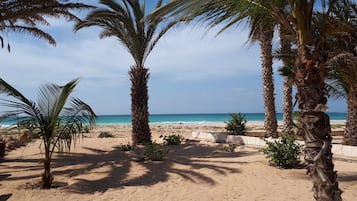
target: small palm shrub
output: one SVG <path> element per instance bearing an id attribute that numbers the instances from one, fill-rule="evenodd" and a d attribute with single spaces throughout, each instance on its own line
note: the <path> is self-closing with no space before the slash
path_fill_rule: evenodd
<path id="1" fill-rule="evenodd" d="M 148 144 L 144 146 L 143 151 L 142 150 L 143 156 L 145 161 L 163 161 L 166 155 L 165 149 L 164 151 L 162 148 L 159 144 L 155 143 L 151 143 L 153 144 Z"/>
<path id="2" fill-rule="evenodd" d="M 168 136 L 164 136 L 163 138 L 165 146 L 166 145 L 180 145 L 184 139 L 182 136 L 178 135 L 170 135 Z"/>
<path id="3" fill-rule="evenodd" d="M 114 138 L 114 135 L 111 133 L 106 131 L 104 132 L 100 132 L 100 135 L 99 133 L 98 138 Z"/>
<path id="4" fill-rule="evenodd" d="M 90 131 L 90 127 L 86 125 L 87 126 L 84 126 L 81 130 L 82 133 L 89 133 Z"/>
<path id="5" fill-rule="evenodd" d="M 281 139 L 282 140 L 276 140 L 273 142 L 267 142 L 268 147 L 263 149 L 262 150 L 266 157 L 270 159 L 270 163 L 273 165 L 284 168 L 292 168 L 298 165 L 299 163 L 299 159 L 301 152 L 302 146 L 297 143 L 294 135 L 283 135 Z"/>
<path id="6" fill-rule="evenodd" d="M 125 152 L 133 150 L 133 147 L 129 144 L 123 144 L 121 145 L 120 146 L 120 150 Z"/>
<path id="7" fill-rule="evenodd" d="M 228 152 L 232 152 L 232 154 L 237 147 L 237 144 L 233 143 L 232 143 L 228 144 L 228 145 L 224 147 L 224 150 Z"/>
<path id="8" fill-rule="evenodd" d="M 230 134 L 237 135 L 245 135 L 246 128 L 245 125 L 247 121 L 245 118 L 245 115 L 244 115 L 240 113 L 232 113 L 231 115 L 230 113 L 231 119 L 231 120 L 227 122 L 224 123 L 226 123 L 226 127 L 225 128 Z"/>

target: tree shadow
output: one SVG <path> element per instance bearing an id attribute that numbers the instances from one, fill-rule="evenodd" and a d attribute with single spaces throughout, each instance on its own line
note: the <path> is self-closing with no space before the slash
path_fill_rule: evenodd
<path id="1" fill-rule="evenodd" d="M 119 189 L 128 186 L 148 186 L 163 182 L 168 181 L 171 176 L 180 177 L 189 182 L 214 186 L 217 183 L 211 173 L 222 175 L 228 175 L 234 173 L 240 173 L 238 164 L 247 163 L 234 160 L 235 158 L 258 154 L 258 152 L 250 152 L 242 151 L 230 153 L 223 151 L 221 145 L 207 145 L 196 142 L 188 142 L 184 144 L 176 146 L 165 146 L 168 151 L 167 157 L 165 161 L 151 162 L 137 161 L 136 157 L 130 152 L 123 152 L 118 146 L 111 151 L 107 151 L 90 147 L 83 147 L 91 153 L 73 153 L 57 155 L 52 162 L 52 173 L 57 183 L 56 178 L 65 177 L 69 177 L 73 181 L 66 186 L 59 188 L 69 192 L 84 194 L 93 194 L 97 192 L 104 192 L 110 189 Z M 39 170 L 43 168 L 38 159 L 10 159 L 9 162 L 15 163 L 11 168 L 15 171 Z M 20 177 L 6 176 L 0 178 L 4 180 L 23 180 L 35 178 L 40 178 L 40 174 L 33 174 Z M 204 173 L 203 169 L 208 169 L 210 173 Z M 16 163 L 25 163 L 18 166 Z"/>
<path id="2" fill-rule="evenodd" d="M 0 195 L 0 201 L 6 201 L 13 195 L 11 194 L 2 194 L 4 195 Z"/>
<path id="3" fill-rule="evenodd" d="M 150 162 L 138 161 L 132 155 L 127 152 L 122 152 L 117 148 L 110 152 L 104 155 L 98 155 L 98 160 L 91 155 L 78 155 L 68 160 L 87 162 L 89 157 L 94 163 L 85 165 L 87 167 L 75 171 L 91 171 L 107 165 L 106 176 L 99 179 L 75 179 L 78 181 L 66 188 L 70 192 L 92 194 L 96 192 L 104 192 L 111 188 L 122 188 L 126 186 L 148 186 L 167 181 L 170 176 L 176 175 L 188 181 L 195 183 L 202 183 L 214 186 L 216 182 L 213 177 L 209 174 L 202 173 L 201 169 L 208 169 L 220 175 L 228 175 L 232 173 L 240 173 L 238 167 L 224 167 L 219 159 L 241 157 L 256 153 L 249 152 L 229 153 L 221 151 L 217 153 L 217 146 L 209 146 L 197 143 L 175 146 L 167 146 L 168 150 L 167 159 L 163 161 Z M 239 164 L 245 162 L 237 162 L 232 160 L 225 163 L 228 164 Z M 136 166 L 134 176 L 131 167 Z M 62 171 L 60 174 L 66 173 Z"/>
<path id="4" fill-rule="evenodd" d="M 338 181 L 347 182 L 356 182 L 357 180 L 357 172 L 338 172 Z"/>

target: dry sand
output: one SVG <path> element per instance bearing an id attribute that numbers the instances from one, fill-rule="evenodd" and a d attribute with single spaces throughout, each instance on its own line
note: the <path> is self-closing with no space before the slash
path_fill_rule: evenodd
<path id="1" fill-rule="evenodd" d="M 284 170 L 269 166 L 268 160 L 256 149 L 244 146 L 237 147 L 234 153 L 226 152 L 223 145 L 200 141 L 188 140 L 180 146 L 167 146 L 168 153 L 167 160 L 160 162 L 143 162 L 135 160 L 131 154 L 121 151 L 117 146 L 130 142 L 130 126 L 99 126 L 79 142 L 70 154 L 55 155 L 52 166 L 52 172 L 55 178 L 54 183 L 57 187 L 50 190 L 41 190 L 32 188 L 38 182 L 43 169 L 41 159 L 44 155 L 38 140 L 11 152 L 0 163 L 0 200 L 19 201 L 104 201 L 108 200 L 157 201 L 231 201 L 235 200 L 250 201 L 261 201 L 265 200 L 282 201 L 313 201 L 312 184 L 304 169 L 296 169 Z M 345 201 L 357 201 L 357 159 L 336 156 L 335 162 L 335 168 L 338 172 L 338 177 Z M 156 142 L 161 143 L 160 135 L 180 134 L 189 140 L 191 136 L 191 132 L 196 130 L 207 131 L 223 131 L 222 125 L 156 125 L 152 126 L 153 137 Z M 114 134 L 116 138 L 104 139 L 96 137 L 102 131 L 108 131 Z"/>

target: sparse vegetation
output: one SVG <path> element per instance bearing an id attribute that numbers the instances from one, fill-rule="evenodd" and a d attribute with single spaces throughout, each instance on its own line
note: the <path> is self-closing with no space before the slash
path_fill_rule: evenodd
<path id="1" fill-rule="evenodd" d="M 104 132 L 100 132 L 100 135 L 99 133 L 98 138 L 114 138 L 114 135 L 112 133 L 105 131 Z"/>
<path id="2" fill-rule="evenodd" d="M 231 113 L 230 116 L 231 116 L 231 120 L 227 122 L 226 121 L 226 125 L 225 129 L 231 134 L 236 135 L 245 135 L 246 129 L 246 125 L 245 125 L 247 121 L 245 118 L 245 115 L 244 115 L 240 113 Z"/>
<path id="3" fill-rule="evenodd" d="M 267 142 L 268 147 L 262 149 L 263 153 L 267 156 L 266 157 L 270 159 L 270 163 L 273 165 L 284 168 L 292 168 L 298 165 L 300 161 L 299 162 L 299 158 L 301 153 L 302 146 L 297 143 L 294 135 L 283 135 L 281 139 L 282 140 L 276 140 L 273 142 Z"/>
<path id="4" fill-rule="evenodd" d="M 234 143 L 231 143 L 226 146 L 223 148 L 228 152 L 234 152 L 238 145 Z"/>
<path id="5" fill-rule="evenodd" d="M 125 152 L 130 151 L 134 150 L 133 149 L 132 145 L 128 144 L 121 144 L 120 146 L 120 150 Z"/>
<path id="6" fill-rule="evenodd" d="M 82 133 L 89 133 L 90 131 L 90 127 L 86 125 L 87 126 L 83 126 L 83 128 L 81 130 Z"/>
<path id="7" fill-rule="evenodd" d="M 158 144 L 154 142 L 155 143 L 145 145 L 142 153 L 145 161 L 163 161 L 166 155 L 166 151 Z"/>
<path id="8" fill-rule="evenodd" d="M 171 135 L 167 136 L 162 136 L 164 137 L 160 136 L 163 138 L 165 146 L 166 145 L 180 145 L 184 139 L 181 135 Z"/>

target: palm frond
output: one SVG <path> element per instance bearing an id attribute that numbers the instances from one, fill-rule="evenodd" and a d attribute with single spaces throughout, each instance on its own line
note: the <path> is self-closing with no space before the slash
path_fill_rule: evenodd
<path id="1" fill-rule="evenodd" d="M 15 25 L 13 26 L 5 26 L 5 30 L 6 28 L 8 32 L 9 31 L 23 33 L 27 33 L 37 38 L 45 39 L 50 44 L 55 46 L 56 44 L 56 42 L 54 38 L 49 34 L 45 32 L 38 28 L 34 27 L 30 27 Z"/>
<path id="2" fill-rule="evenodd" d="M 9 84 L 7 82 L 0 78 L 0 94 L 7 94 L 5 95 L 13 97 L 15 98 L 21 102 L 25 103 L 27 105 L 33 105 L 33 102 L 28 99 L 21 93 L 16 89 Z"/>
<path id="3" fill-rule="evenodd" d="M 30 1 L 14 0 L 1 1 L 0 11 L 1 15 L 0 22 L 1 31 L 4 32 L 13 31 L 22 33 L 26 33 L 41 39 L 45 39 L 50 45 L 55 45 L 56 43 L 52 36 L 39 28 L 38 25 L 49 26 L 51 25 L 46 19 L 46 17 L 63 18 L 69 21 L 78 21 L 79 19 L 72 11 L 76 10 L 80 10 L 94 8 L 94 6 L 89 5 L 81 3 L 71 3 L 66 0 L 34 0 Z M 9 43 L 7 47 L 10 52 L 10 47 Z M 3 46 L 3 37 L 2 40 L 2 48 Z"/>
<path id="4" fill-rule="evenodd" d="M 114 0 L 101 0 L 100 3 L 106 8 L 99 8 L 89 13 L 84 20 L 82 20 L 75 25 L 74 30 L 77 31 L 86 27 L 97 26 L 103 28 L 99 36 L 102 38 L 107 37 L 116 37 L 127 49 L 133 57 L 138 66 L 144 66 L 144 63 L 148 56 L 159 40 L 165 33 L 175 25 L 185 20 L 177 20 L 167 21 L 163 18 L 158 18 L 151 22 L 144 20 L 145 16 L 145 3 L 142 3 L 138 0 L 120 0 L 119 2 Z M 160 7 L 164 1 L 158 0 L 156 6 L 156 8 Z"/>

